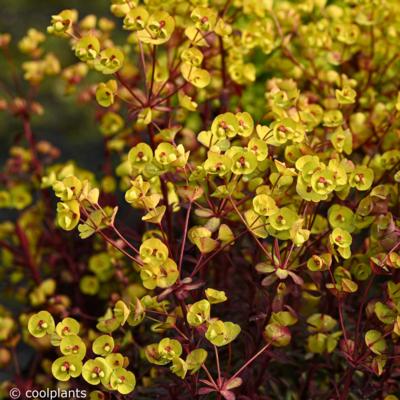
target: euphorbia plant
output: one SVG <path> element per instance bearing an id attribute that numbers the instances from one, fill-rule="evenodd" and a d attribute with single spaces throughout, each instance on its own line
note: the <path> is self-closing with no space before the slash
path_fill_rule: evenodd
<path id="1" fill-rule="evenodd" d="M 352 399 L 378 398 L 395 399 L 398 392 L 400 319 L 399 242 L 400 123 L 398 1 L 228 1 L 200 2 L 111 0 L 112 19 L 89 15 L 79 19 L 78 10 L 64 10 L 53 16 L 46 32 L 68 42 L 78 62 L 64 67 L 55 54 L 44 51 L 45 34 L 32 28 L 17 44 L 28 59 L 22 65 L 25 94 L 21 94 L 20 71 L 13 71 L 13 82 L 5 83 L 1 108 L 21 121 L 24 139 L 11 148 L 1 176 L 0 206 L 18 210 L 17 215 L 0 224 L 3 276 L 16 291 L 23 310 L 16 319 L 7 308 L 1 309 L 1 364 L 6 365 L 20 340 L 36 349 L 36 361 L 29 375 L 16 366 L 14 380 L 22 387 L 79 387 L 90 391 L 91 398 L 184 399 Z M 45 111 L 31 94 L 40 92 L 44 79 L 63 79 L 66 93 L 95 108 L 96 129 L 104 142 L 103 169 L 87 171 L 73 161 L 57 162 L 62 150 L 37 137 L 34 118 Z M 11 37 L 5 33 L 0 36 L 0 47 L 12 66 Z"/>

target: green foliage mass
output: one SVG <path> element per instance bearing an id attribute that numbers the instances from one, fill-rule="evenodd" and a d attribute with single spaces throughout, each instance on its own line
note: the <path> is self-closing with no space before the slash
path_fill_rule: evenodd
<path id="1" fill-rule="evenodd" d="M 8 150 L 2 149 L 5 160 L 0 177 L 0 208 L 7 211 L 7 218 L 0 223 L 0 273 L 8 287 L 0 297 L 11 298 L 22 308 L 16 316 L 6 307 L 0 308 L 0 365 L 11 369 L 11 355 L 23 341 L 37 353 L 30 373 L 17 368 L 0 388 L 0 398 L 15 380 L 39 387 L 86 387 L 92 399 L 130 398 L 147 399 L 332 399 L 397 398 L 400 325 L 400 194 L 400 9 L 397 0 L 263 0 L 164 1 L 110 0 L 108 17 L 71 7 L 52 14 L 46 26 L 29 28 L 23 36 L 1 32 L 0 47 L 8 73 L 0 83 L 0 110 L 5 118 L 14 120 L 19 131 Z M 67 162 L 62 143 L 40 135 L 40 119 L 54 113 L 61 132 L 65 132 L 69 107 L 92 115 L 87 129 L 102 152 L 91 166 L 81 166 L 78 148 Z M 55 96 L 60 102 L 56 108 L 42 102 L 42 95 Z"/>

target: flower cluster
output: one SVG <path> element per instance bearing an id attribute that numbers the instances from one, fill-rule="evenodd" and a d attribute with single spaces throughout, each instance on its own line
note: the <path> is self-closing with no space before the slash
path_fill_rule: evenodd
<path id="1" fill-rule="evenodd" d="M 125 369 L 129 361 L 121 354 L 113 351 L 114 347 L 114 341 L 111 335 L 100 335 L 92 342 L 92 353 L 99 356 L 93 359 L 89 359 L 82 363 L 87 351 L 85 342 L 79 337 L 80 325 L 75 319 L 67 317 L 56 325 L 53 318 L 49 312 L 45 311 L 40 311 L 30 317 L 28 324 L 28 330 L 34 337 L 41 338 L 46 335 L 50 335 L 51 345 L 58 347 L 62 356 L 58 358 L 52 363 L 51 370 L 54 377 L 60 381 L 68 381 L 72 378 L 76 378 L 81 375 L 85 381 L 92 385 L 96 385 L 101 384 L 109 390 L 115 390 L 122 394 L 127 394 L 133 391 L 136 383 L 135 375 L 131 372 Z M 120 320 L 121 324 L 125 321 Z"/>

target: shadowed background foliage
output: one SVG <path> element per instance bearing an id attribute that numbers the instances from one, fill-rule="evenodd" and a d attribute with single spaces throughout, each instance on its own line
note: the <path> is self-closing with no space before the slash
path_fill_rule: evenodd
<path id="1" fill-rule="evenodd" d="M 60 161 L 65 161 L 73 159 L 80 165 L 96 172 L 103 149 L 101 137 L 95 122 L 95 116 L 92 108 L 83 104 L 77 108 L 75 95 L 65 96 L 63 84 L 60 79 L 51 78 L 42 83 L 40 94 L 37 98 L 45 110 L 43 115 L 39 117 L 33 117 L 33 125 L 35 134 L 39 140 L 43 139 L 48 140 L 57 147 L 62 149 Z M 17 51 L 15 44 L 23 37 L 29 28 L 34 28 L 40 31 L 44 32 L 49 23 L 51 16 L 66 8 L 78 8 L 82 16 L 92 13 L 109 18 L 114 18 L 109 12 L 109 2 L 105 0 L 0 0 L 0 33 L 9 32 L 12 36 L 14 46 L 10 46 L 11 55 L 16 66 L 29 58 Z M 4 114 L 0 121 L 0 166 L 7 159 L 9 150 L 12 145 L 18 142 L 23 127 L 19 120 L 9 117 L 4 118 Z M 67 42 L 48 35 L 44 44 L 44 48 L 57 54 L 63 67 L 77 61 L 74 55 L 70 50 Z M 12 70 L 2 52 L 0 58 L 0 81 L 2 96 L 4 91 L 13 92 L 12 81 Z M 29 364 L 33 354 L 31 349 L 23 345 L 18 348 L 18 355 L 22 369 Z M 0 305 L 5 305 L 17 313 L 18 304 L 14 304 L 10 298 L 0 295 Z M 5 209 L 0 209 L 0 222 L 10 219 L 14 219 L 16 212 Z M 6 375 L 0 372 L 0 381 L 6 380 Z M 20 82 L 27 87 L 26 82 L 21 79 Z M 4 287 L 0 283 L 0 294 Z"/>
<path id="2" fill-rule="evenodd" d="M 38 100 L 43 106 L 45 113 L 42 117 L 34 119 L 35 133 L 39 139 L 46 139 L 62 149 L 61 161 L 74 159 L 84 167 L 90 166 L 95 170 L 97 155 L 103 150 L 98 130 L 94 123 L 93 109 L 85 106 L 78 107 L 69 105 L 75 104 L 74 96 L 60 96 L 64 89 L 61 80 L 54 78 L 43 83 Z M 0 32 L 8 32 L 12 34 L 13 41 L 16 42 L 21 39 L 29 28 L 34 28 L 40 31 L 44 31 L 48 25 L 52 15 L 66 8 L 78 8 L 81 16 L 92 13 L 109 18 L 113 18 L 109 11 L 109 2 L 105 0 L 91 0 L 87 1 L 71 0 L 0 0 Z M 19 123 L 14 118 L 0 118 L 0 136 L 1 140 L 0 153 L 0 162 L 6 158 L 8 149 L 15 139 L 21 128 Z M 77 60 L 70 50 L 67 42 L 55 37 L 48 36 L 44 45 L 45 49 L 55 52 L 60 59 L 62 66 L 68 65 Z M 3 84 L 9 85 L 11 69 L 7 67 L 5 58 L 0 55 L 0 79 Z M 12 55 L 17 64 L 27 58 L 16 51 Z M 15 51 L 15 47 L 11 46 L 11 51 Z"/>

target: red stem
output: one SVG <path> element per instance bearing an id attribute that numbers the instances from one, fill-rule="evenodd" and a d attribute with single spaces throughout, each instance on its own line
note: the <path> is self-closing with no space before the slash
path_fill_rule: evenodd
<path id="1" fill-rule="evenodd" d="M 22 250 L 23 253 L 27 263 L 26 265 L 31 272 L 34 280 L 38 286 L 41 282 L 41 278 L 39 272 L 32 256 L 29 249 L 29 243 L 27 238 L 24 232 L 21 228 L 18 222 L 15 225 L 15 231 L 18 237 Z"/>
<path id="2" fill-rule="evenodd" d="M 187 237 L 187 233 L 189 224 L 190 214 L 192 206 L 192 202 L 190 202 L 189 205 L 188 209 L 186 214 L 185 223 L 182 242 L 180 255 L 179 262 L 179 272 L 181 272 L 182 265 L 184 254 L 185 246 Z"/>
<path id="3" fill-rule="evenodd" d="M 271 343 L 269 341 L 266 345 L 253 356 L 230 378 L 230 382 L 231 381 L 234 379 L 245 369 L 254 361 L 266 350 L 270 347 Z"/>

